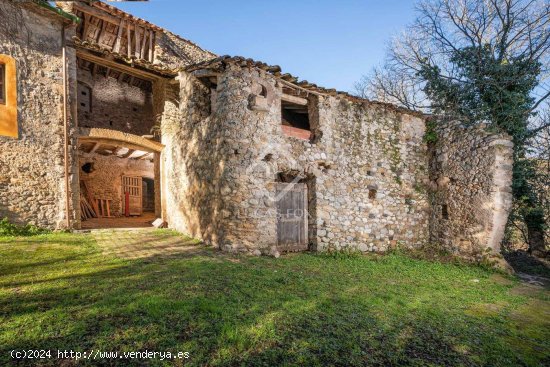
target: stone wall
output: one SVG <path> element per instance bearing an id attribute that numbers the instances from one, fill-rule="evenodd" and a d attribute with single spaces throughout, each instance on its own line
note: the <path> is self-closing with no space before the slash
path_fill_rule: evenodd
<path id="1" fill-rule="evenodd" d="M 108 199 L 112 200 L 110 208 L 111 215 L 118 216 L 123 215 L 122 196 L 122 176 L 139 176 L 154 179 L 154 164 L 148 160 L 131 159 L 119 158 L 113 155 L 107 156 L 95 153 L 88 153 L 80 152 L 80 167 L 87 163 L 93 163 L 93 170 L 89 173 L 84 172 L 81 167 L 80 174 L 80 179 L 86 181 L 88 186 L 93 192 L 95 198 Z"/>
<path id="2" fill-rule="evenodd" d="M 224 171 L 224 152 L 220 150 L 220 141 L 223 127 L 214 115 L 210 114 L 210 91 L 199 82 L 183 72 L 180 76 L 180 87 L 165 86 L 165 99 L 161 100 L 163 113 L 161 129 L 162 133 L 161 142 L 165 145 L 161 157 L 163 218 L 169 223 L 170 227 L 203 239 L 208 242 L 217 244 L 222 233 L 219 208 L 222 198 L 219 194 L 218 183 Z M 168 96 L 179 95 L 178 100 Z M 160 96 L 159 92 L 155 88 L 155 96 Z"/>
<path id="3" fill-rule="evenodd" d="M 117 79 L 98 74 L 92 76 L 92 72 L 78 68 L 78 82 L 83 84 L 91 89 L 91 111 L 87 112 L 80 108 L 78 110 L 78 119 L 80 127 L 94 127 L 110 129 L 131 133 L 137 135 L 150 135 L 155 122 L 153 112 L 152 92 L 131 85 L 127 83 L 118 81 Z"/>
<path id="4" fill-rule="evenodd" d="M 32 223 L 42 227 L 57 228 L 65 226 L 65 191 L 62 95 L 62 23 L 59 17 L 51 16 L 44 9 L 39 14 L 37 8 L 32 5 L 24 6 L 4 0 L 0 2 L 0 54 L 10 55 L 16 60 L 17 74 L 18 118 L 19 137 L 15 139 L 0 136 L 0 217 L 7 217 L 16 223 Z M 74 62 L 72 50 L 68 51 L 69 64 L 68 77 L 74 79 Z M 68 111 L 70 120 L 74 105 L 71 101 Z M 74 204 L 70 216 L 78 217 Z M 70 174 L 74 173 L 74 159 L 70 164 Z M 75 185 L 75 177 L 71 175 L 70 185 Z M 69 28 L 66 32 L 67 37 L 72 36 Z M 74 102 L 71 89 L 68 96 Z M 71 129 L 70 136 L 75 132 Z M 71 152 L 75 146 L 71 145 Z"/>
<path id="5" fill-rule="evenodd" d="M 424 121 L 420 118 L 384 109 L 380 106 L 353 102 L 340 98 L 311 96 L 310 115 L 317 122 L 315 142 L 300 140 L 283 135 L 281 125 L 281 86 L 272 75 L 259 75 L 257 71 L 230 66 L 218 79 L 215 102 L 211 106 L 210 90 L 185 73 L 181 75 L 181 124 L 175 124 L 178 130 L 169 138 L 163 133 L 165 167 L 174 167 L 178 170 L 167 182 L 168 189 L 177 182 L 180 187 L 167 197 L 168 202 L 177 202 L 179 206 L 166 217 L 170 225 L 180 230 L 195 233 L 226 250 L 272 252 L 277 242 L 277 214 L 274 210 L 275 185 L 280 173 L 291 172 L 301 177 L 309 186 L 310 203 L 309 236 L 313 248 L 319 250 L 351 248 L 367 251 L 383 251 L 398 243 L 414 246 L 426 241 L 428 236 L 429 205 L 424 185 L 427 181 L 427 153 L 423 143 Z M 257 110 L 250 106 L 251 96 L 258 92 L 258 83 L 267 89 L 267 109 Z"/>
<path id="6" fill-rule="evenodd" d="M 459 122 L 439 123 L 435 130 L 436 142 L 430 147 L 431 157 L 430 169 L 433 206 L 431 222 L 432 240 L 444 246 L 450 251 L 459 255 L 478 259 L 484 255 L 500 252 L 500 246 L 512 201 L 511 187 L 512 177 L 512 154 L 513 144 L 508 136 L 489 132 L 484 124 L 468 127 Z"/>

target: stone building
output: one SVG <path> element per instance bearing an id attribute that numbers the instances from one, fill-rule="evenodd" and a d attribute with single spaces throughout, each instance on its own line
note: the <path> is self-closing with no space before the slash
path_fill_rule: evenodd
<path id="1" fill-rule="evenodd" d="M 489 133 L 483 126 L 465 127 L 458 122 L 437 124 L 435 141 L 426 140 L 426 116 L 387 104 L 360 99 L 332 89 L 323 88 L 281 72 L 280 68 L 240 57 L 220 57 L 168 31 L 101 2 L 59 2 L 57 9 L 42 1 L 24 3 L 0 0 L 0 129 L 0 217 L 50 228 L 82 228 L 95 219 L 86 218 L 83 200 L 107 217 L 103 222 L 117 223 L 120 217 L 141 216 L 149 210 L 171 227 L 225 250 L 270 254 L 291 251 L 353 248 L 362 251 L 384 251 L 394 246 L 418 246 L 432 241 L 466 257 L 498 251 L 511 201 L 511 143 L 509 137 Z"/>

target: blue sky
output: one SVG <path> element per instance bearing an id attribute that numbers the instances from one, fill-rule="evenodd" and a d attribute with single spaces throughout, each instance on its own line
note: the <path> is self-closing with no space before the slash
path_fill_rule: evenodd
<path id="1" fill-rule="evenodd" d="M 395 34 L 399 33 L 414 17 L 413 0 L 407 0 L 248 0 L 213 0 L 209 1 L 171 0 L 152 0 L 148 2 L 110 3 L 120 8 L 180 35 L 219 55 L 239 55 L 282 66 L 283 71 L 328 88 L 351 91 L 354 82 L 383 60 L 386 42 Z"/>

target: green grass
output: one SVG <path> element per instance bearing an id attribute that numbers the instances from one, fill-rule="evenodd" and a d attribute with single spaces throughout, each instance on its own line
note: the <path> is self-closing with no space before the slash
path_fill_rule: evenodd
<path id="1" fill-rule="evenodd" d="M 241 365 L 265 366 L 288 365 L 318 366 L 399 365 L 422 366 L 541 366 L 550 364 L 549 291 L 525 290 L 517 281 L 478 267 L 422 261 L 397 254 L 382 256 L 329 256 L 302 254 L 273 258 L 226 255 L 212 250 L 200 250 L 195 254 L 128 260 L 103 255 L 90 234 L 50 234 L 26 238 L 0 238 L 0 366 L 12 363 L 8 353 L 13 349 L 49 349 L 121 351 L 189 351 L 190 359 L 182 361 L 141 360 L 125 361 L 79 361 L 78 365 L 174 365 L 212 366 Z M 59 365 L 61 361 L 53 360 L 25 361 L 29 364 Z M 76 365 L 75 361 L 64 361 L 65 365 Z"/>

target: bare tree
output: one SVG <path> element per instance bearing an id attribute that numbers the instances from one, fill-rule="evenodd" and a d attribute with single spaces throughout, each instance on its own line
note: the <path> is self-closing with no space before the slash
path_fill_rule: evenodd
<path id="1" fill-rule="evenodd" d="M 511 57 L 539 61 L 542 66 L 538 86 L 533 94 L 536 99 L 532 109 L 536 110 L 550 95 L 550 70 L 549 66 L 550 52 L 550 3 L 546 0 L 423 0 L 416 7 L 418 17 L 408 29 L 390 42 L 386 60 L 383 65 L 375 69 L 355 84 L 355 91 L 358 95 L 369 98 L 402 105 L 410 109 L 430 112 L 436 107 L 423 92 L 425 81 L 419 72 L 425 67 L 437 66 L 441 71 L 441 75 L 450 80 L 465 82 L 458 74 L 456 64 L 451 61 L 457 50 L 467 47 L 481 48 L 489 47 L 496 61 L 505 63 Z"/>

